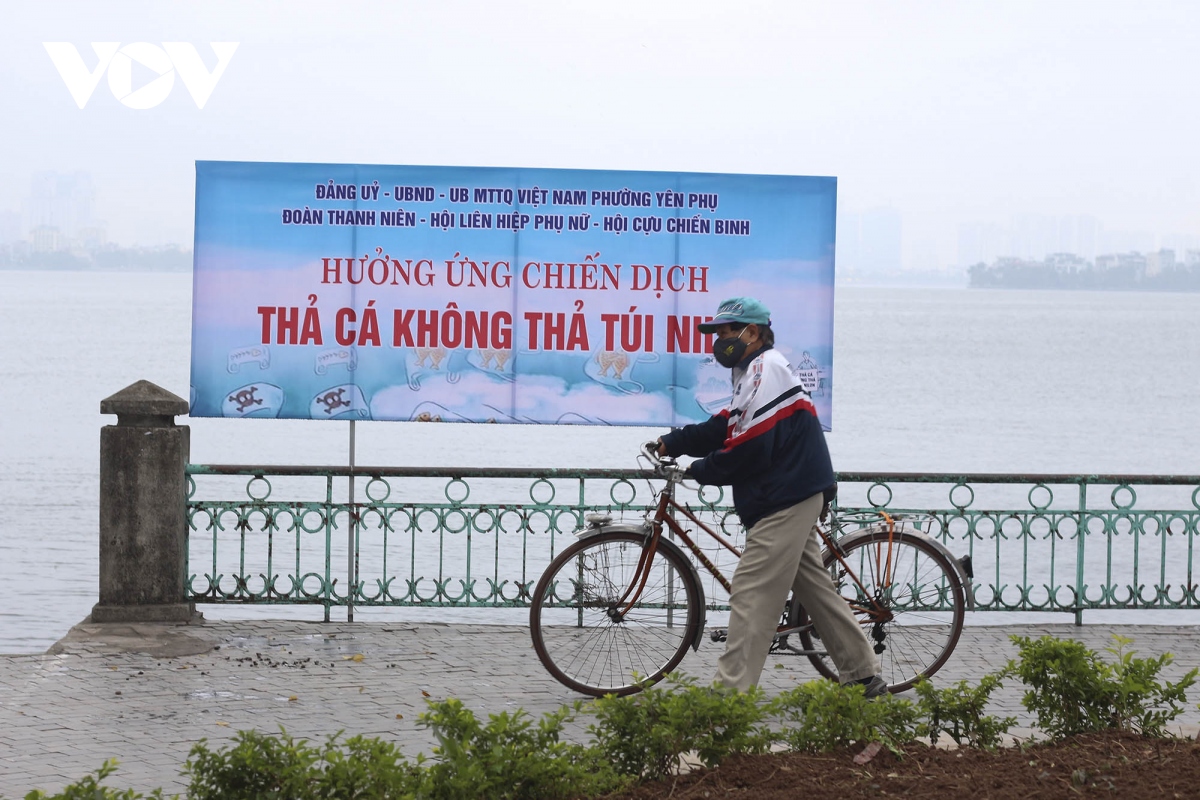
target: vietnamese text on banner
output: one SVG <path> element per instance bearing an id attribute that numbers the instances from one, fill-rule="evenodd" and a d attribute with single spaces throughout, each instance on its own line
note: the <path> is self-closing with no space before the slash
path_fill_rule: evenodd
<path id="1" fill-rule="evenodd" d="M 756 296 L 770 308 L 777 345 L 810 391 L 825 428 L 831 424 L 835 179 L 816 177 L 572 170 L 213 162 L 197 162 L 191 406 L 192 416 L 642 425 L 678 425 L 701 421 L 724 407 L 731 391 L 730 374 L 711 358 L 711 338 L 695 330 L 729 296 Z"/>

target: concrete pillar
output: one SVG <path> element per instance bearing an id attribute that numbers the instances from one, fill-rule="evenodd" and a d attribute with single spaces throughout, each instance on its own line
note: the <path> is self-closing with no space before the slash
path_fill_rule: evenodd
<path id="1" fill-rule="evenodd" d="M 195 604 L 184 602 L 186 509 L 185 504 L 185 466 L 189 460 L 190 428 L 175 425 L 174 416 L 188 413 L 188 402 L 144 379 L 101 401 L 100 413 L 117 415 L 117 424 L 102 427 L 100 453 L 99 601 L 92 609 L 92 622 L 152 622 L 192 620 Z"/>

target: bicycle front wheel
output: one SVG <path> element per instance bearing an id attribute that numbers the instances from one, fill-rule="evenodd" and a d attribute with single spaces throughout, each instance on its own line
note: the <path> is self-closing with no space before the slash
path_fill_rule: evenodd
<path id="1" fill-rule="evenodd" d="M 702 614 L 703 596 L 690 563 L 675 544 L 661 539 L 653 556 L 639 573 L 647 536 L 636 532 L 608 531 L 592 535 L 568 547 L 551 562 L 533 591 L 529 623 L 534 647 L 543 665 L 558 681 L 578 692 L 593 696 L 630 694 L 660 679 L 678 665 L 697 636 Z"/>
<path id="2" fill-rule="evenodd" d="M 829 549 L 824 554 L 824 562 L 840 594 L 849 604 L 880 661 L 882 675 L 892 693 L 908 690 L 922 677 L 930 677 L 947 662 L 962 632 L 965 609 L 965 593 L 959 574 L 945 554 L 928 539 L 901 530 L 890 535 L 882 530 L 853 534 L 843 539 L 842 554 L 843 565 Z M 799 634 L 802 645 L 819 674 L 837 681 L 838 671 L 814 627 Z M 804 607 L 794 599 L 789 614 L 790 625 L 805 625 L 810 621 Z"/>

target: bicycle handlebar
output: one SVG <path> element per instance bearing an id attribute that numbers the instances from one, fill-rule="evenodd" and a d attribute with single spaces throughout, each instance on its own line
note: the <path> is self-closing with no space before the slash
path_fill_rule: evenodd
<path id="1" fill-rule="evenodd" d="M 658 440 L 644 443 L 641 448 L 642 452 L 650 461 L 652 470 L 656 477 L 664 478 L 673 483 L 681 482 L 684 478 L 686 470 L 678 465 L 677 461 L 674 457 L 659 455 L 658 450 L 659 444 Z"/>

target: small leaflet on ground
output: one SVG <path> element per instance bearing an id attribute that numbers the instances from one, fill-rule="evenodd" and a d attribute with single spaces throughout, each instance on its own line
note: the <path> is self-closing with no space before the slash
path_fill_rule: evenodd
<path id="1" fill-rule="evenodd" d="M 865 747 L 863 751 L 855 756 L 853 760 L 856 765 L 863 765 L 869 762 L 882 750 L 883 746 L 881 742 L 871 742 Z"/>

